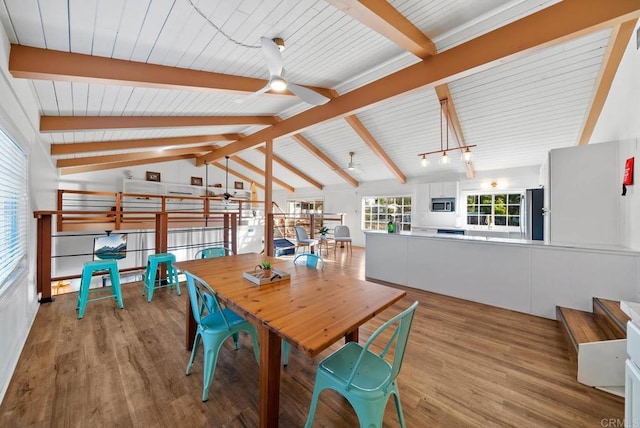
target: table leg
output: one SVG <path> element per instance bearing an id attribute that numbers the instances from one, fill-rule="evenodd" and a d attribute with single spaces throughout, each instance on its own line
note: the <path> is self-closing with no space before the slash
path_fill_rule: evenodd
<path id="1" fill-rule="evenodd" d="M 357 327 L 356 329 L 350 332 L 347 332 L 345 335 L 345 343 L 352 342 L 358 342 L 359 338 L 359 330 Z"/>
<path id="2" fill-rule="evenodd" d="M 281 339 L 279 336 L 263 326 L 258 326 L 258 330 L 260 345 L 260 394 L 259 398 L 260 406 L 260 427 L 264 428 L 271 427 L 278 427 L 279 412 L 280 384 L 281 350 Z"/>
<path id="3" fill-rule="evenodd" d="M 187 291 L 185 300 L 186 302 L 186 325 L 185 345 L 187 350 L 190 351 L 192 350 L 196 332 L 197 324 L 193 316 L 191 307 L 190 298 Z"/>

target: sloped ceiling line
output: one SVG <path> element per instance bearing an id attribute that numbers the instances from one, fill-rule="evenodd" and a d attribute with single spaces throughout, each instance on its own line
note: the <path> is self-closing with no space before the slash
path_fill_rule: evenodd
<path id="1" fill-rule="evenodd" d="M 611 33 L 609 41 L 600 72 L 595 85 L 594 94 L 583 128 L 581 135 L 578 141 L 578 145 L 583 145 L 588 144 L 607 97 L 620 62 L 628 44 L 633 34 L 638 19 L 634 19 L 623 23 L 614 27 Z"/>
<path id="2" fill-rule="evenodd" d="M 558 43 L 638 17 L 640 10 L 640 4 L 633 0 L 624 0 L 603 3 L 597 0 L 565 0 L 514 22 L 459 45 L 338 97 L 324 105 L 312 108 L 248 136 L 204 156 L 203 160 L 209 161 L 252 147 L 265 141 L 301 132 L 317 124 L 349 115 L 393 97 L 425 87 L 433 87 L 474 73 L 528 52 Z M 588 14 L 582 12 L 589 10 Z"/>
<path id="3" fill-rule="evenodd" d="M 160 147 L 205 143 L 224 141 L 234 141 L 242 137 L 240 134 L 220 134 L 218 135 L 209 135 L 178 137 L 174 137 L 143 139 L 115 140 L 96 142 L 84 142 L 61 144 L 55 143 L 51 144 L 51 155 L 65 155 L 117 150 L 141 148 Z"/>

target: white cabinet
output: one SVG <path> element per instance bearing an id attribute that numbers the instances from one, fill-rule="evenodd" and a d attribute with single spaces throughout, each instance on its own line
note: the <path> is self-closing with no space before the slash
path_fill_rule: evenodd
<path id="1" fill-rule="evenodd" d="M 627 322 L 627 348 L 628 358 L 625 365 L 625 420 L 629 426 L 635 426 L 640 423 L 640 328 L 632 321 Z"/>
<path id="2" fill-rule="evenodd" d="M 457 182 L 440 182 L 436 183 L 430 183 L 430 198 L 443 197 L 453 197 L 453 198 L 457 197 Z"/>
<path id="3" fill-rule="evenodd" d="M 156 195 L 164 195 L 169 196 L 173 195 L 180 196 L 204 196 L 204 186 L 195 186 L 176 183 L 166 183 L 140 180 L 124 179 L 123 184 L 123 193 L 130 193 Z"/>
<path id="4" fill-rule="evenodd" d="M 456 223 L 456 212 L 431 212 L 431 198 L 448 197 L 456 198 L 458 191 L 458 182 L 440 182 L 436 183 L 423 183 L 417 185 L 417 195 L 412 218 L 413 223 L 412 226 L 423 227 L 427 226 L 434 227 L 454 227 Z"/>

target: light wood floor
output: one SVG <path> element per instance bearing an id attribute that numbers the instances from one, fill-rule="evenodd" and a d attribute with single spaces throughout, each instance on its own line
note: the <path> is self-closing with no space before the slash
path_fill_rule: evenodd
<path id="1" fill-rule="evenodd" d="M 75 308 L 76 293 L 57 296 L 55 302 L 41 307 L 0 410 L 0 427 L 230 427 L 256 427 L 258 422 L 258 369 L 248 337 L 241 337 L 241 348 L 235 352 L 227 342 L 221 352 L 207 403 L 200 402 L 202 383 L 202 354 L 198 358 L 190 377 L 183 374 L 190 354 L 184 348 L 185 288 L 180 298 L 164 289 L 156 292 L 150 305 L 142 296 L 140 282 L 123 285 L 125 310 L 120 310 L 109 300 L 89 303 L 84 319 L 77 320 Z M 557 322 L 408 288 L 408 296 L 361 329 L 361 340 L 365 340 L 377 326 L 416 300 L 420 301 L 401 373 L 398 380 L 407 427 L 601 427 L 602 419 L 623 419 L 623 400 L 578 383 Z M 283 369 L 281 385 L 280 427 L 301 427 L 305 422 L 318 361 L 340 345 L 336 345 L 312 360 L 293 349 L 289 366 Z M 314 426 L 341 427 L 358 425 L 355 415 L 347 402 L 331 390 L 322 393 Z M 336 258 L 329 252 L 326 268 L 364 278 L 364 251 L 354 247 L 353 257 L 339 250 Z M 389 400 L 383 425 L 391 427 L 398 426 L 393 400 Z"/>

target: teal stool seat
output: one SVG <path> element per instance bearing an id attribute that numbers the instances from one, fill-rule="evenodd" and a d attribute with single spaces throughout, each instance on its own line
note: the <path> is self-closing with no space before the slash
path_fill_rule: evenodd
<path id="1" fill-rule="evenodd" d="M 182 295 L 181 294 L 178 278 L 178 271 L 173 265 L 176 261 L 175 255 L 168 253 L 160 253 L 148 256 L 147 266 L 145 273 L 143 289 L 142 293 L 143 297 L 147 292 L 147 301 L 151 302 L 153 295 L 154 289 L 169 287 L 170 289 L 175 287 L 178 295 Z M 162 284 L 159 278 L 156 286 L 156 278 L 158 267 L 163 264 L 166 266 L 167 272 L 166 284 Z"/>
<path id="2" fill-rule="evenodd" d="M 117 262 L 114 260 L 97 260 L 85 262 L 82 272 L 81 282 L 76 309 L 78 309 L 78 319 L 82 319 L 88 302 L 106 299 L 115 299 L 122 310 L 123 306 L 122 296 Z M 111 279 L 111 295 L 98 297 L 89 299 L 89 293 L 102 293 L 109 290 L 105 288 L 90 289 L 91 280 L 94 273 L 101 271 L 108 271 Z"/>

